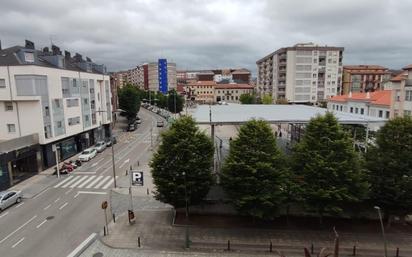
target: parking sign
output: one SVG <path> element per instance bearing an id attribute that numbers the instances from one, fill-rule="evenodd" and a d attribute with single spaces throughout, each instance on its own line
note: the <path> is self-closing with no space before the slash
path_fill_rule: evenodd
<path id="1" fill-rule="evenodd" d="M 132 185 L 137 186 L 143 186 L 144 182 L 143 177 L 143 171 L 133 171 L 131 172 L 132 178 Z"/>

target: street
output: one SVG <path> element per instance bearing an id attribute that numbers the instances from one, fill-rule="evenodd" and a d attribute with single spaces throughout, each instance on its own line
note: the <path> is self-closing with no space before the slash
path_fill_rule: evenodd
<path id="1" fill-rule="evenodd" d="M 104 212 L 101 208 L 101 203 L 105 200 L 109 202 L 110 189 L 114 186 L 111 151 L 110 146 L 90 161 L 86 163 L 69 175 L 63 175 L 59 178 L 54 177 L 55 182 L 40 193 L 30 199 L 24 199 L 20 204 L 12 206 L 0 213 L 0 248 L 1 256 L 11 257 L 16 256 L 45 257 L 66 256 L 70 253 L 91 234 L 102 231 L 105 224 Z M 149 155 L 145 154 L 151 148 L 151 126 L 153 126 L 153 134 L 157 134 L 156 122 L 160 117 L 144 109 L 138 113 L 143 122 L 135 132 L 119 132 L 118 137 L 118 143 L 114 145 L 117 176 L 123 176 L 126 169 L 138 162 L 147 164 Z M 108 219 L 111 220 L 110 205 L 107 210 Z"/>

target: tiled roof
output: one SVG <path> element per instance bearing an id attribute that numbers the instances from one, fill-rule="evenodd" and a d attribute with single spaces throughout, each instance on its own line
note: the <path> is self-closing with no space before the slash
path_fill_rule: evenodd
<path id="1" fill-rule="evenodd" d="M 379 65 L 347 65 L 343 66 L 343 69 L 348 70 L 377 70 L 375 69 L 382 70 L 387 70 L 387 68 Z"/>
<path id="2" fill-rule="evenodd" d="M 215 86 L 215 89 L 254 89 L 254 86 L 247 84 L 219 84 Z"/>
<path id="3" fill-rule="evenodd" d="M 194 83 L 189 83 L 188 86 L 216 86 L 216 82 L 214 81 L 198 81 Z"/>
<path id="4" fill-rule="evenodd" d="M 391 96 L 392 92 L 391 90 L 379 90 L 381 91 L 377 91 L 368 93 L 354 93 L 347 95 L 343 95 L 335 96 L 330 98 L 329 101 L 334 102 L 343 102 L 354 101 L 361 101 L 368 102 L 373 105 L 381 105 L 385 106 L 390 107 L 391 103 L 392 95 Z"/>
<path id="5" fill-rule="evenodd" d="M 398 74 L 389 81 L 396 82 L 400 82 L 406 79 L 407 77 L 408 76 L 406 71 L 402 71 L 402 72 Z"/>
<path id="6" fill-rule="evenodd" d="M 406 70 L 411 70 L 412 68 L 412 64 L 410 64 L 408 65 L 402 69 Z"/>

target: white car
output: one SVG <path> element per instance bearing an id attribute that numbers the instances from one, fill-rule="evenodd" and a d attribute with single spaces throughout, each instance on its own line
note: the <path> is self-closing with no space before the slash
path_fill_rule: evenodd
<path id="1" fill-rule="evenodd" d="M 104 151 L 106 147 L 106 143 L 104 141 L 100 141 L 96 143 L 95 148 L 99 153 Z"/>
<path id="2" fill-rule="evenodd" d="M 22 198 L 21 191 L 2 191 L 4 192 L 0 192 L 0 212 L 4 210 L 14 204 L 17 203 L 21 202 Z"/>
<path id="3" fill-rule="evenodd" d="M 96 156 L 97 152 L 95 148 L 89 148 L 85 150 L 84 150 L 78 158 L 81 161 L 85 162 L 90 160 Z"/>

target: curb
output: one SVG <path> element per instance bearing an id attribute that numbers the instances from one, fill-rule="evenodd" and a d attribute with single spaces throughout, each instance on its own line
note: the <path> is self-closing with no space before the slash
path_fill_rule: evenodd
<path id="1" fill-rule="evenodd" d="M 93 233 L 87 238 L 71 252 L 67 257 L 78 257 L 97 239 L 97 234 L 95 233 Z"/>

